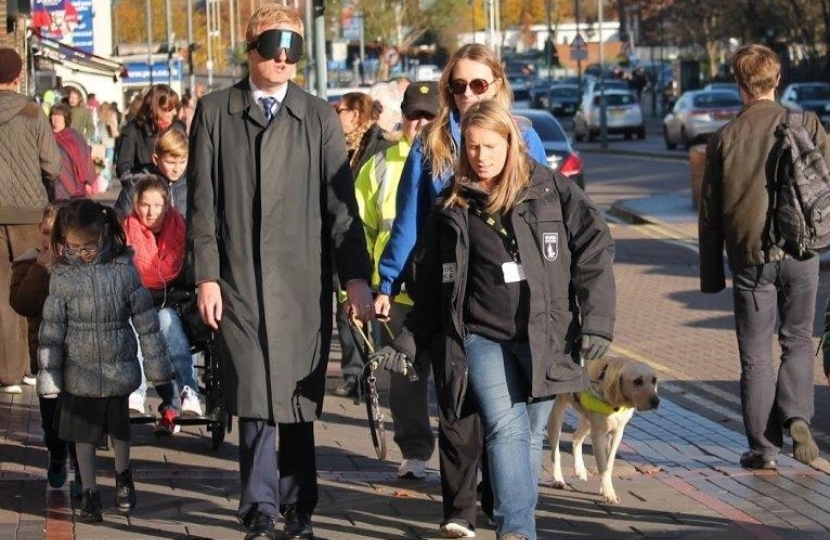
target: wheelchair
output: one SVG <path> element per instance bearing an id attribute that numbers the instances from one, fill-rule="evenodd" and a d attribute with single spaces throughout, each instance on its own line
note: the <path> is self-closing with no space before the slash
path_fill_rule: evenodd
<path id="1" fill-rule="evenodd" d="M 174 420 L 175 424 L 183 426 L 192 425 L 206 425 L 211 437 L 211 448 L 216 451 L 224 441 L 226 433 L 230 433 L 232 429 L 231 417 L 224 403 L 219 361 L 214 352 L 214 333 L 200 318 L 196 303 L 196 292 L 192 290 L 174 289 L 169 291 L 165 305 L 174 309 L 180 317 L 191 348 L 191 356 L 197 355 L 201 360 L 195 363 L 194 367 L 201 382 L 199 391 L 205 398 L 204 416 L 180 416 Z M 150 414 L 131 416 L 131 424 L 151 423 L 156 421 L 155 416 Z"/>

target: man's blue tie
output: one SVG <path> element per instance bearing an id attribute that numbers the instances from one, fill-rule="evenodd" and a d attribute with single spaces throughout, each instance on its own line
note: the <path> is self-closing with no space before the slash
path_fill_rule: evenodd
<path id="1" fill-rule="evenodd" d="M 266 120 L 269 122 L 273 119 L 274 115 L 273 108 L 277 101 L 276 98 L 267 96 L 259 98 L 259 102 L 261 103 Z"/>

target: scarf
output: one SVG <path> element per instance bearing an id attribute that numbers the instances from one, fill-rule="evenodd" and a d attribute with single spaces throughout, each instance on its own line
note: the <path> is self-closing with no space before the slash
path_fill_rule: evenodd
<path id="1" fill-rule="evenodd" d="M 134 261 L 143 285 L 151 291 L 163 289 L 181 274 L 185 256 L 185 246 L 186 224 L 184 218 L 176 209 L 171 207 L 166 212 L 160 233 L 156 235 L 148 228 L 142 225 L 138 217 L 133 212 L 125 219 L 124 226 L 128 244 L 134 249 Z"/>
<path id="2" fill-rule="evenodd" d="M 55 188 L 55 199 L 68 199 L 78 197 L 84 197 L 86 193 L 85 186 L 92 183 L 96 176 L 90 148 L 85 139 L 74 129 L 68 127 L 54 134 L 54 136 L 62 157 L 62 165 Z"/>

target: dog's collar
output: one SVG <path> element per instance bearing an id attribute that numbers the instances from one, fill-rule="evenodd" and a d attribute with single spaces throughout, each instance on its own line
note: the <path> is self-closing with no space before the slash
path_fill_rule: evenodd
<path id="1" fill-rule="evenodd" d="M 614 413 L 628 410 L 631 407 L 618 406 L 613 408 L 613 406 L 590 390 L 585 390 L 577 393 L 575 396 L 582 407 L 587 411 L 597 413 L 608 416 Z"/>

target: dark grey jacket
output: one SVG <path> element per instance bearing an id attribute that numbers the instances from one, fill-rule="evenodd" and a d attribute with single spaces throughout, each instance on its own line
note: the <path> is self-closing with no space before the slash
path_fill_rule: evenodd
<path id="1" fill-rule="evenodd" d="M 48 120 L 39 105 L 26 96 L 3 89 L 0 93 L 0 224 L 37 224 L 41 221 L 43 209 L 47 204 L 53 181 L 57 178 L 61 165 L 61 156 Z"/>
<path id="2" fill-rule="evenodd" d="M 614 246 L 610 232 L 600 212 L 578 186 L 563 176 L 539 165 L 534 165 L 530 185 L 517 197 L 520 201 L 510 215 L 530 293 L 528 333 L 532 359 L 531 397 L 540 398 L 587 388 L 589 381 L 579 359 L 579 338 L 583 332 L 612 339 L 615 319 L 616 288 L 612 266 Z M 412 334 L 402 333 L 394 345 L 413 358 L 412 342 L 406 343 L 413 335 L 416 351 L 429 350 L 439 393 L 439 403 L 450 419 L 459 415 L 466 391 L 467 367 L 463 343 L 466 333 L 463 318 L 469 249 L 468 212 L 458 207 L 448 208 L 439 207 L 433 211 L 414 258 L 413 308 L 404 325 Z"/>
<path id="3" fill-rule="evenodd" d="M 106 264 L 58 264 L 52 269 L 49 295 L 45 302 L 39 336 L 37 390 L 39 395 L 50 395 L 64 391 L 77 396 L 97 398 L 127 396 L 141 384 L 141 371 L 137 357 L 136 331 L 144 358 L 144 376 L 153 383 L 172 380 L 173 370 L 165 341 L 159 330 L 158 316 L 149 293 L 142 285 L 130 251 Z M 131 317 L 135 332 L 130 324 Z"/>
<path id="4" fill-rule="evenodd" d="M 341 284 L 356 278 L 368 280 L 372 272 L 358 211 L 342 128 L 331 106 L 290 82 L 284 102 L 269 124 L 260 106 L 252 100 L 247 77 L 232 87 L 209 94 L 199 100 L 191 128 L 188 174 L 188 235 L 193 254 L 194 282 L 218 281 L 223 297 L 223 315 L 215 346 L 223 369 L 225 398 L 232 415 L 288 423 L 313 421 L 321 414 L 332 325 L 332 252 Z"/>
<path id="5" fill-rule="evenodd" d="M 784 252 L 769 241 L 768 219 L 769 195 L 767 187 L 775 172 L 770 156 L 776 141 L 774 134 L 776 127 L 786 122 L 786 109 L 773 101 L 764 100 L 746 104 L 736 118 L 721 128 L 707 143 L 706 162 L 701 188 L 699 211 L 699 250 L 701 291 L 711 293 L 721 291 L 726 286 L 723 257 L 724 245 L 730 269 L 735 270 L 781 260 L 785 257 Z M 815 144 L 830 161 L 830 142 L 815 113 L 805 112 L 805 128 L 812 136 Z"/>

